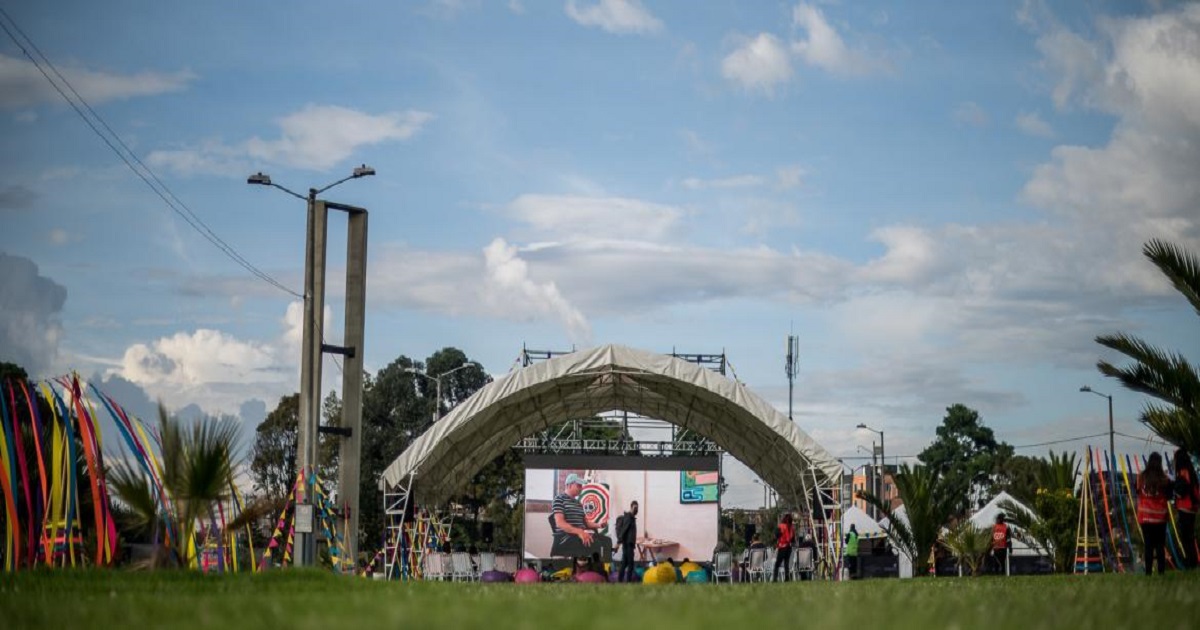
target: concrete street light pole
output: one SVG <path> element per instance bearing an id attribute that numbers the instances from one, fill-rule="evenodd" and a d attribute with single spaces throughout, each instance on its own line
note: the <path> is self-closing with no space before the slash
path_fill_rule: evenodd
<path id="1" fill-rule="evenodd" d="M 344 437 L 340 446 L 339 496 L 348 525 L 343 533 L 347 558 L 352 561 L 356 558 L 357 546 L 363 338 L 365 301 L 367 210 L 360 208 L 318 200 L 317 195 L 349 180 L 375 175 L 375 169 L 364 165 L 353 169 L 352 174 L 319 189 L 313 188 L 304 196 L 271 181 L 270 176 L 260 172 L 248 177 L 247 184 L 272 186 L 306 202 L 307 212 L 304 301 L 302 336 L 297 455 L 297 466 L 304 479 L 296 499 L 296 532 L 294 563 L 299 566 L 310 566 L 315 563 L 315 541 L 312 518 L 314 492 L 309 483 L 310 475 L 318 460 L 317 451 L 320 422 L 321 370 L 323 355 L 327 352 L 345 355 L 346 362 L 343 372 L 343 426 L 327 431 Z M 344 210 L 349 216 L 347 258 L 345 348 L 324 344 L 322 330 L 325 290 L 326 242 L 329 209 Z"/>

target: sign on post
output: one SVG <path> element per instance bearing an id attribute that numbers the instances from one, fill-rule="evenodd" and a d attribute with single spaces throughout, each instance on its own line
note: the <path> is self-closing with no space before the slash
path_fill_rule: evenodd
<path id="1" fill-rule="evenodd" d="M 295 532 L 309 534 L 313 533 L 313 506 L 310 504 L 301 504 L 297 503 L 295 513 Z"/>

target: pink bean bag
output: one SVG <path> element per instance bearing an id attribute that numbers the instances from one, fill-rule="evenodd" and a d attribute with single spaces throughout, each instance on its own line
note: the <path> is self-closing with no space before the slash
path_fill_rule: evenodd
<path id="1" fill-rule="evenodd" d="M 575 582 L 590 583 L 605 583 L 606 581 L 603 575 L 596 572 L 589 571 L 581 573 L 575 577 Z"/>
<path id="2" fill-rule="evenodd" d="M 540 577 L 536 570 L 529 568 L 522 568 L 515 573 L 515 582 L 520 583 L 536 583 L 540 582 Z"/>

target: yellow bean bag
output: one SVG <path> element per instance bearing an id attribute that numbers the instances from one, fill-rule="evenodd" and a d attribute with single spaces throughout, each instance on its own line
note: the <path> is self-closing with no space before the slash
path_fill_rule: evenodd
<path id="1" fill-rule="evenodd" d="M 679 571 L 684 581 L 687 581 L 688 575 L 693 571 L 702 570 L 702 568 L 699 564 L 689 561 L 680 565 Z"/>
<path id="2" fill-rule="evenodd" d="M 646 570 L 643 577 L 643 583 L 648 584 L 674 584 L 676 581 L 676 572 L 673 566 L 669 563 L 661 563 Z"/>

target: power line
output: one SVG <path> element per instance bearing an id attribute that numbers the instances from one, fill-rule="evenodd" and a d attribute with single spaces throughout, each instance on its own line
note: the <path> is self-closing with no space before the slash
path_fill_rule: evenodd
<path id="1" fill-rule="evenodd" d="M 220 237 L 181 200 L 171 190 L 129 147 L 123 140 L 87 102 L 5 10 L 0 6 L 0 13 L 22 38 L 20 40 L 4 22 L 0 21 L 0 26 L 26 57 L 31 61 L 41 74 L 97 136 L 158 196 L 193 229 L 235 262 L 260 279 L 278 289 L 295 297 L 303 299 L 303 295 L 289 288 L 265 272 L 256 267 Z M 72 94 L 73 100 L 45 69 L 43 62 Z M 27 46 L 37 52 L 37 58 L 28 51 Z M 96 123 L 103 127 L 109 135 L 102 132 Z M 118 149 L 116 143 L 125 150 Z"/>

